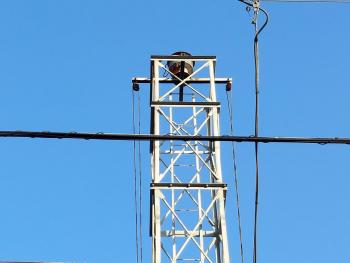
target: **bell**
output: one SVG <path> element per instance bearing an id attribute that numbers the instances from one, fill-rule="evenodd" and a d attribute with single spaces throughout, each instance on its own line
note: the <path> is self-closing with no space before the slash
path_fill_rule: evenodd
<path id="1" fill-rule="evenodd" d="M 177 77 L 182 80 L 186 78 L 192 74 L 193 73 L 194 63 L 195 65 L 194 61 L 168 61 L 167 64 L 168 67 L 170 72 L 173 74 L 172 77 L 174 79 L 178 79 L 175 77 Z M 191 56 L 191 54 L 187 52 L 180 51 L 172 54 L 172 56 Z"/>
<path id="2" fill-rule="evenodd" d="M 193 70 L 195 63 L 194 61 L 168 61 L 167 64 L 169 70 L 172 74 L 172 78 L 176 80 L 183 80 L 189 77 L 193 72 Z M 180 51 L 172 54 L 172 56 L 191 56 L 191 54 L 187 52 Z M 183 84 L 180 86 L 179 101 L 183 101 L 183 93 L 184 87 L 187 85 Z"/>

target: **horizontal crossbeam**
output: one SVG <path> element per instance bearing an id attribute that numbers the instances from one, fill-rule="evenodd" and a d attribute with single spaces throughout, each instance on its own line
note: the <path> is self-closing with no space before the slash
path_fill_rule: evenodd
<path id="1" fill-rule="evenodd" d="M 226 188 L 227 186 L 227 184 L 221 183 L 152 183 L 150 184 L 151 188 L 173 188 L 171 189 L 177 188 L 181 189 L 188 188 Z"/>
<path id="2" fill-rule="evenodd" d="M 186 237 L 188 234 L 183 230 L 165 230 L 160 232 L 163 237 L 175 237 L 173 236 L 182 237 Z M 200 236 L 200 233 L 202 237 L 215 237 L 219 235 L 220 234 L 216 231 L 208 231 L 204 230 L 198 231 L 189 231 L 189 233 L 196 237 Z"/>
<path id="3" fill-rule="evenodd" d="M 185 102 L 167 101 L 153 101 L 152 103 L 151 101 L 151 106 L 155 106 L 172 107 L 212 107 L 219 107 L 221 103 L 217 102 Z"/>
<path id="4" fill-rule="evenodd" d="M 216 56 L 198 56 L 184 55 L 180 56 L 176 55 L 152 55 L 151 58 L 151 60 L 166 60 L 170 61 L 187 60 L 195 60 L 193 61 L 200 60 L 216 60 Z"/>
<path id="5" fill-rule="evenodd" d="M 211 80 L 210 78 L 191 78 L 186 81 L 186 83 L 190 84 L 194 83 L 201 84 L 209 84 Z M 150 78 L 146 78 L 138 77 L 132 79 L 132 83 L 147 84 L 151 83 L 152 82 Z M 214 80 L 216 84 L 223 84 L 232 83 L 232 78 L 215 78 Z M 159 78 L 158 81 L 160 83 L 170 83 L 175 84 L 179 83 L 179 80 L 171 78 Z"/>

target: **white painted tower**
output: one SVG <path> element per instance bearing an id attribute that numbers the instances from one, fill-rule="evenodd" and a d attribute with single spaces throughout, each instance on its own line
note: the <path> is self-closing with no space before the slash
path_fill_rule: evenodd
<path id="1" fill-rule="evenodd" d="M 152 237 L 152 263 L 169 262 L 230 262 L 226 226 L 225 207 L 226 185 L 222 178 L 220 142 L 193 141 L 151 141 L 152 167 L 151 200 L 151 222 L 150 233 Z M 150 79 L 134 79 L 135 83 L 150 82 L 151 128 L 151 133 L 158 135 L 187 135 L 200 136 L 207 135 L 220 136 L 220 125 L 219 120 L 220 104 L 217 100 L 216 91 L 216 84 L 232 84 L 230 79 L 215 78 L 215 70 L 216 56 L 193 56 L 185 52 L 178 52 L 170 56 L 151 56 L 151 72 Z"/>

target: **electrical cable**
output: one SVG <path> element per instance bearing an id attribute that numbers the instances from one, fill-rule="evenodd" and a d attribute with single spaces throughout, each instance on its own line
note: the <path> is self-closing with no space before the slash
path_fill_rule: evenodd
<path id="1" fill-rule="evenodd" d="M 254 136 L 257 137 L 259 136 L 259 84 L 259 35 L 261 33 L 268 23 L 269 19 L 268 13 L 264 9 L 259 6 L 259 0 L 255 1 L 252 3 L 247 2 L 243 0 L 238 0 L 241 2 L 251 7 L 253 7 L 254 11 L 254 15 L 253 22 L 255 32 L 254 43 L 254 53 L 255 75 L 255 129 Z M 253 263 L 257 263 L 257 237 L 258 215 L 259 193 L 259 142 L 255 142 L 255 165 L 256 169 L 255 176 L 255 194 L 254 217 L 254 226 L 253 249 Z M 258 22 L 259 10 L 265 15 L 265 20 L 262 26 L 259 29 Z"/>
<path id="2" fill-rule="evenodd" d="M 255 28 L 254 49 L 255 71 L 255 83 L 256 94 L 255 117 L 255 136 L 258 137 L 259 135 L 259 83 L 259 57 L 258 40 L 259 42 L 258 36 L 266 26 L 268 22 L 268 16 L 267 12 L 263 9 L 259 7 L 258 10 L 260 10 L 264 13 L 266 18 L 264 24 L 259 30 L 257 20 L 258 13 L 256 10 L 256 19 Z M 256 183 L 255 204 L 254 227 L 254 251 L 253 262 L 256 263 L 257 261 L 257 232 L 258 214 L 259 192 L 259 143 L 255 141 L 255 151 L 256 173 Z"/>
<path id="3" fill-rule="evenodd" d="M 140 227 L 139 227 L 140 247 L 140 262 L 142 263 L 143 261 L 143 251 L 142 242 L 143 238 L 142 233 L 142 164 L 141 145 L 141 141 L 138 141 L 138 160 L 139 168 L 138 166 L 139 172 L 139 221 Z M 140 94 L 138 91 L 138 134 L 141 134 L 141 103 Z"/>
<path id="4" fill-rule="evenodd" d="M 236 200 L 237 213 L 238 223 L 238 227 L 240 244 L 240 248 L 241 262 L 244 263 L 244 256 L 243 243 L 242 226 L 241 221 L 240 204 L 239 191 L 238 184 L 238 180 L 237 163 L 236 158 L 235 143 L 231 141 L 232 155 L 233 160 L 234 180 L 235 184 Z M 226 96 L 230 122 L 230 134 L 232 137 L 234 133 L 233 126 L 233 118 L 232 99 L 232 92 L 230 92 L 230 98 L 229 95 L 229 91 L 226 91 Z"/>
<path id="5" fill-rule="evenodd" d="M 209 142 L 220 141 L 225 142 L 229 141 L 250 143 L 254 142 L 269 143 L 291 143 L 314 144 L 325 145 L 329 144 L 350 145 L 350 138 L 346 137 L 277 137 L 279 136 L 270 137 L 240 136 L 221 135 L 219 136 L 214 136 L 204 135 L 200 136 L 188 135 L 180 135 L 162 134 L 158 135 L 152 134 L 132 134 L 110 133 L 97 132 L 97 133 L 68 132 L 30 131 L 12 130 L 8 131 L 0 130 L 0 138 L 23 138 L 54 139 L 63 139 L 86 140 L 96 140 L 119 141 L 132 141 L 136 140 L 145 141 L 191 141 L 195 140 L 200 141 L 211 141 Z"/>
<path id="6" fill-rule="evenodd" d="M 345 4 L 349 4 L 350 2 L 350 0 L 259 0 L 265 2 L 283 3 L 330 3 Z"/>
<path id="7" fill-rule="evenodd" d="M 135 216 L 135 231 L 136 235 L 135 235 L 136 255 L 136 263 L 139 263 L 139 250 L 138 233 L 139 235 L 138 228 L 138 213 L 137 184 L 137 177 L 136 158 L 136 142 L 134 139 L 133 144 L 133 165 L 134 185 L 134 196 Z M 132 90 L 132 112 L 133 130 L 134 135 L 136 130 L 135 117 L 135 92 L 136 91 Z"/>
<path id="8" fill-rule="evenodd" d="M 255 72 L 255 89 L 256 93 L 255 100 L 255 136 L 258 137 L 259 135 L 259 91 L 260 93 L 259 87 L 260 81 L 259 83 L 260 78 L 259 73 L 259 35 L 268 23 L 269 17 L 266 11 L 260 7 L 258 7 L 255 12 L 255 21 L 254 25 L 255 29 L 254 46 L 254 50 Z M 254 235 L 253 256 L 253 263 L 257 263 L 257 232 L 258 216 L 259 194 L 259 143 L 255 141 L 255 151 L 256 173 L 256 180 L 255 201 L 254 224 Z M 258 29 L 258 12 L 259 10 L 264 13 L 265 17 L 265 21 L 263 25 Z"/>
<path id="9" fill-rule="evenodd" d="M 254 48 L 255 75 L 255 131 L 254 135 L 258 137 L 259 131 L 259 68 L 258 37 L 259 33 L 258 28 L 258 13 L 259 12 L 255 11 L 255 21 L 254 25 L 255 29 Z M 255 142 L 255 164 L 256 168 L 255 185 L 255 195 L 254 218 L 254 224 L 253 257 L 253 263 L 257 263 L 257 230 L 258 212 L 259 190 L 259 146 L 258 142 Z"/>

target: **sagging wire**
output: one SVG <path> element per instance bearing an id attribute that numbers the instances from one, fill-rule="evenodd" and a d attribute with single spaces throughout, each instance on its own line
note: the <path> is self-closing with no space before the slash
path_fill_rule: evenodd
<path id="1" fill-rule="evenodd" d="M 240 248 L 241 262 L 244 263 L 244 259 L 243 240 L 242 228 L 241 219 L 240 204 L 239 191 L 238 182 L 237 161 L 236 156 L 235 143 L 231 142 L 232 153 L 233 163 L 234 178 L 236 197 L 236 202 L 238 226 L 240 244 Z M 232 137 L 234 133 L 233 124 L 233 118 L 232 97 L 232 93 L 231 91 L 226 89 L 226 93 L 227 105 L 229 113 L 230 125 L 230 134 Z"/>
<path id="2" fill-rule="evenodd" d="M 264 9 L 260 7 L 260 0 L 255 0 L 252 2 L 247 2 L 244 0 L 238 0 L 250 7 L 253 7 L 254 14 L 252 22 L 254 26 L 255 33 L 254 40 L 254 53 L 255 75 L 255 129 L 254 136 L 257 137 L 259 136 L 259 84 L 259 40 L 259 36 L 268 23 L 269 19 L 268 13 Z M 257 237 L 258 215 L 259 193 L 259 143 L 255 141 L 255 162 L 256 166 L 255 179 L 255 195 L 254 216 L 254 220 L 253 255 L 253 263 L 257 263 Z M 265 20 L 262 26 L 259 29 L 258 22 L 259 14 L 260 10 L 265 16 Z"/>

